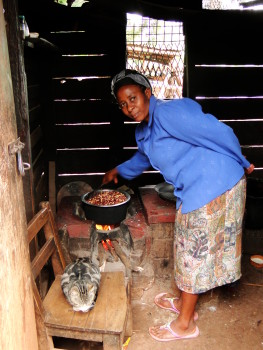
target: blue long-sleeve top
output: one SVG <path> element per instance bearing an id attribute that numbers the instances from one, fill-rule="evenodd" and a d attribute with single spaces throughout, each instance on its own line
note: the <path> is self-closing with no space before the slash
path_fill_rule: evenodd
<path id="1" fill-rule="evenodd" d="M 137 125 L 135 134 L 138 150 L 131 159 L 117 166 L 118 172 L 122 177 L 130 180 L 136 177 L 151 166 L 162 174 L 166 182 L 175 186 L 174 194 L 177 198 L 176 204 L 177 210 L 182 203 L 182 213 L 186 213 L 200 208 L 233 187 L 241 178 L 244 174 L 244 168 L 248 168 L 250 164 L 242 154 L 239 142 L 233 131 L 230 127 L 216 119 L 213 115 L 204 113 L 198 103 L 188 98 L 172 100 L 159 100 L 152 95 L 150 99 L 149 114 L 149 123 L 144 121 Z"/>

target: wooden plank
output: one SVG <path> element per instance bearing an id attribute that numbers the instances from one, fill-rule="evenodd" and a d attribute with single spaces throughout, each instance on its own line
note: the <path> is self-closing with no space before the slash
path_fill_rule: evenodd
<path id="1" fill-rule="evenodd" d="M 163 176 L 158 173 L 146 173 L 148 174 L 143 174 L 141 175 L 137 178 L 133 180 L 127 180 L 120 177 L 117 186 L 120 186 L 125 185 L 135 190 L 139 187 L 147 185 L 155 185 L 159 183 L 164 182 L 164 180 Z M 74 181 L 82 181 L 88 183 L 92 188 L 96 188 L 101 185 L 103 176 L 101 175 L 80 175 L 76 176 L 71 175 L 67 175 L 62 177 L 58 176 L 56 182 L 58 191 L 62 186 L 63 186 Z M 110 187 L 113 184 L 109 184 Z"/>
<path id="2" fill-rule="evenodd" d="M 90 185 L 93 188 L 97 188 L 101 185 L 102 181 L 103 175 L 95 175 L 97 174 L 91 175 L 72 175 L 68 174 L 70 175 L 61 176 L 57 176 L 56 179 L 56 187 L 58 192 L 63 186 L 69 183 L 77 181 L 81 181 L 86 183 Z"/>
<path id="3" fill-rule="evenodd" d="M 40 211 L 32 218 L 28 224 L 27 228 L 28 232 L 28 243 L 32 242 L 31 241 L 37 234 L 40 230 L 45 224 L 48 220 L 49 216 L 48 215 L 48 210 L 45 208 Z"/>
<path id="4" fill-rule="evenodd" d="M 72 79 L 62 79 L 66 81 L 61 85 L 61 79 L 56 79 L 52 81 L 53 89 L 53 95 L 54 99 L 100 99 L 105 98 L 108 102 L 112 100 L 110 89 L 110 83 L 111 79 L 110 75 L 105 77 L 97 77 L 95 78 L 91 77 L 87 79 L 82 80 Z"/>
<path id="5" fill-rule="evenodd" d="M 62 274 L 66 266 L 65 257 L 64 259 L 63 253 L 58 235 L 56 223 L 51 209 L 50 204 L 48 201 L 42 201 L 40 204 L 40 208 L 47 208 L 49 213 L 49 218 L 48 223 L 43 227 L 44 231 L 45 237 L 47 241 L 51 238 L 55 240 L 54 241 L 56 246 L 56 254 L 53 254 L 52 259 L 52 263 L 53 269 L 55 276 L 58 274 Z"/>
<path id="6" fill-rule="evenodd" d="M 138 124 L 124 124 L 123 131 L 124 147 L 137 147 L 135 136 L 135 130 Z"/>
<path id="7" fill-rule="evenodd" d="M 111 350 L 122 349 L 123 336 L 121 337 L 107 334 L 103 336 L 103 350 Z"/>
<path id="8" fill-rule="evenodd" d="M 59 47 L 63 55 L 70 54 L 109 54 L 113 51 L 113 47 L 111 38 L 107 39 L 106 34 L 100 31 L 100 36 L 97 31 L 96 35 L 90 35 L 85 32 L 81 32 L 75 31 L 77 32 L 52 33 L 49 35 L 47 35 L 47 38 L 58 47 Z M 92 31 L 96 30 L 96 26 L 94 26 Z M 71 45 L 67 45 L 70 41 Z"/>
<path id="9" fill-rule="evenodd" d="M 244 146 L 245 145 L 262 145 L 263 125 L 263 121 L 239 121 L 237 122 L 233 121 L 228 121 L 224 123 L 228 125 L 234 130 L 234 131 L 239 140 L 240 144 Z"/>
<path id="10" fill-rule="evenodd" d="M 258 168 L 262 168 L 263 170 L 263 146 L 261 147 L 243 147 L 242 150 L 243 155 L 247 157 L 246 158 Z"/>
<path id="11" fill-rule="evenodd" d="M 90 26 L 87 19 L 86 23 L 86 27 L 81 30 L 63 31 L 62 27 L 60 27 L 59 32 L 55 32 L 46 34 L 46 38 L 55 45 L 60 48 L 62 54 L 108 54 L 112 53 L 118 49 L 118 45 L 122 42 L 125 43 L 126 39 L 125 34 L 125 30 L 122 31 L 121 24 L 117 22 L 117 27 L 111 24 L 112 23 L 109 17 L 108 20 L 98 23 L 90 23 Z M 118 33 L 118 40 L 112 40 L 112 35 Z M 71 45 L 67 45 L 70 41 Z M 93 33 L 96 32 L 96 35 Z"/>
<path id="12" fill-rule="evenodd" d="M 34 97 L 36 98 L 30 98 L 29 96 L 29 102 L 28 100 L 29 106 L 29 112 L 30 112 L 35 109 L 39 108 L 41 106 L 38 96 Z"/>
<path id="13" fill-rule="evenodd" d="M 46 263 L 49 258 L 55 252 L 56 248 L 56 247 L 53 236 L 47 241 L 46 241 L 44 245 L 40 250 L 36 256 L 33 260 L 31 266 L 32 272 L 35 279 L 39 274 L 43 267 Z"/>
<path id="14" fill-rule="evenodd" d="M 254 178 L 256 178 L 263 179 L 263 169 L 255 169 L 249 176 L 249 177 Z"/>
<path id="15" fill-rule="evenodd" d="M 242 99 L 224 99 L 208 99 L 196 100 L 202 107 L 204 112 L 213 114 L 215 116 L 220 120 L 233 119 L 261 119 L 263 115 L 263 98 L 253 99 L 246 98 Z"/>
<path id="16" fill-rule="evenodd" d="M 132 335 L 133 329 L 133 325 L 132 308 L 131 291 L 132 278 L 126 278 L 126 290 L 128 302 L 128 317 L 125 333 L 126 338 L 127 337 L 131 337 Z"/>
<path id="17" fill-rule="evenodd" d="M 124 277 L 123 272 L 112 272 L 110 273 L 105 273 L 101 281 L 96 304 L 97 308 L 94 308 L 94 313 L 98 314 L 91 325 L 88 321 L 85 326 L 87 330 L 90 328 L 97 328 L 106 333 L 122 333 L 127 311 L 127 297 L 125 287 Z"/>
<path id="18" fill-rule="evenodd" d="M 40 104 L 37 104 L 30 108 L 29 109 L 29 120 L 30 130 L 33 130 L 37 128 L 37 127 L 41 122 L 42 115 L 41 106 Z"/>
<path id="19" fill-rule="evenodd" d="M 263 78 L 263 68 L 254 67 L 250 68 L 220 68 L 196 67 L 191 70 L 191 92 L 192 96 L 211 96 L 215 97 L 222 96 L 263 96 L 263 84 L 261 83 Z"/>
<path id="20" fill-rule="evenodd" d="M 98 173 L 106 171 L 117 165 L 116 160 L 114 161 L 114 157 L 109 150 L 85 150 L 79 151 L 75 150 L 69 151 L 61 151 L 57 150 L 56 170 L 57 174 L 62 173 L 87 173 L 89 172 Z"/>
<path id="21" fill-rule="evenodd" d="M 95 76 L 112 75 L 119 69 L 118 62 L 112 61 L 111 56 L 107 54 L 99 54 L 95 55 L 94 54 L 86 56 L 66 56 L 61 58 L 55 69 L 56 76 L 68 77 L 85 76 Z"/>
<path id="22" fill-rule="evenodd" d="M 39 75 L 38 78 L 33 84 L 33 82 L 27 86 L 28 90 L 28 96 L 29 100 L 33 100 L 37 99 L 40 100 L 41 98 L 41 93 L 39 79 Z M 37 75 L 39 73 L 38 71 Z"/>
<path id="23" fill-rule="evenodd" d="M 198 15 L 190 17 L 184 24 L 189 57 L 190 61 L 199 64 L 262 64 L 262 59 L 257 41 L 252 39 L 256 35 L 259 37 L 263 35 L 262 14 L 258 11 L 230 11 L 204 11 Z"/>
<path id="24" fill-rule="evenodd" d="M 36 180 L 36 176 L 34 179 L 36 181 L 35 186 L 35 201 L 37 209 L 38 209 L 38 204 L 42 201 L 47 199 L 48 197 L 48 169 L 46 169 L 46 171 L 41 173 L 41 174 Z"/>
<path id="25" fill-rule="evenodd" d="M 39 161 L 41 157 L 44 161 L 44 150 L 42 146 L 44 146 L 40 143 L 38 144 L 33 148 L 32 149 L 32 158 L 33 164 L 35 167 L 35 163 Z M 42 140 L 42 143 L 44 143 L 44 140 Z"/>
<path id="26" fill-rule="evenodd" d="M 77 148 L 100 147 L 109 147 L 113 141 L 114 133 L 110 124 L 103 124 L 99 125 L 62 125 L 56 127 L 56 148 Z"/>
<path id="27" fill-rule="evenodd" d="M 65 297 L 61 288 L 61 276 L 57 275 L 56 278 L 48 292 L 43 302 L 44 310 L 45 308 L 46 314 L 45 321 L 46 325 L 53 324 L 53 323 L 61 324 L 61 328 L 64 327 L 70 327 L 72 323 L 72 319 L 74 316 L 74 312 L 71 305 L 67 301 Z M 57 320 L 54 322 L 53 317 Z M 79 313 L 82 315 L 86 315 Z"/>
<path id="28" fill-rule="evenodd" d="M 28 16 L 31 14 L 29 25 L 39 29 L 39 31 L 45 33 L 48 29 L 53 32 L 55 31 L 78 30 L 80 31 L 86 29 L 90 26 L 90 33 L 93 33 L 94 26 L 100 26 L 104 30 L 107 25 L 114 26 L 114 23 L 118 24 L 121 20 L 125 21 L 125 11 L 120 7 L 119 3 L 115 6 L 105 3 L 101 7 L 101 3 L 96 5 L 85 3 L 81 8 L 62 6 L 59 4 L 52 1 L 48 2 L 45 0 L 39 0 L 36 6 L 32 6 L 32 2 L 22 3 L 20 6 L 20 11 Z"/>
<path id="29" fill-rule="evenodd" d="M 45 322 L 48 327 L 50 333 L 50 327 L 64 329 L 65 335 L 67 337 L 67 330 L 78 331 L 88 336 L 89 333 L 110 334 L 120 334 L 123 330 L 126 318 L 127 310 L 127 299 L 124 281 L 124 277 L 123 272 L 108 272 L 102 274 L 98 295 L 95 306 L 92 310 L 86 313 L 78 312 L 73 311 L 72 307 L 67 301 L 62 291 L 59 276 L 57 276 L 56 280 L 50 289 L 43 303 L 46 311 L 46 317 Z"/>
<path id="30" fill-rule="evenodd" d="M 43 151 L 41 150 L 33 160 L 33 179 L 34 187 L 35 187 L 40 178 L 42 173 L 45 172 L 46 172 L 47 166 L 47 164 L 45 160 Z"/>
<path id="31" fill-rule="evenodd" d="M 32 131 L 30 137 L 31 135 L 31 147 L 34 148 L 37 144 L 43 140 L 43 135 L 42 130 L 40 124 L 37 128 Z"/>
<path id="32" fill-rule="evenodd" d="M 48 180 L 49 186 L 49 201 L 52 212 L 55 218 L 56 214 L 56 195 L 55 176 L 55 163 L 54 161 L 50 161 L 49 164 L 49 182 Z"/>
<path id="33" fill-rule="evenodd" d="M 54 101 L 53 105 L 54 107 L 54 113 L 55 123 L 65 123 L 63 124 L 71 123 L 96 122 L 96 123 L 109 121 L 114 122 L 119 118 L 121 122 L 123 120 L 122 113 L 114 102 L 108 102 L 104 100 L 105 99 L 101 100 L 97 100 L 75 101 Z"/>

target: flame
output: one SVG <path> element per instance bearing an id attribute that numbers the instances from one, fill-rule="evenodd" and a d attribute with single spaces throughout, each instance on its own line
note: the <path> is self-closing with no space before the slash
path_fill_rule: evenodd
<path id="1" fill-rule="evenodd" d="M 96 229 L 98 230 L 109 231 L 113 229 L 114 225 L 100 225 L 96 224 Z"/>

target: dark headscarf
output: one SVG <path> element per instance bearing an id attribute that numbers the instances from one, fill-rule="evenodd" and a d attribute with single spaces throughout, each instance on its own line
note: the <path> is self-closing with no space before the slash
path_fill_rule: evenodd
<path id="1" fill-rule="evenodd" d="M 116 98 L 116 93 L 120 87 L 127 85 L 133 85 L 133 84 L 142 86 L 146 88 L 150 88 L 152 93 L 152 88 L 150 83 L 148 79 L 142 74 L 138 72 L 135 70 L 126 69 L 115 75 L 111 82 L 111 91 L 112 95 Z"/>

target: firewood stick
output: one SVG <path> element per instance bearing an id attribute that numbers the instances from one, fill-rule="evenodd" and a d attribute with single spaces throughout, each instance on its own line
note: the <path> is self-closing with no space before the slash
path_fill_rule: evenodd
<path id="1" fill-rule="evenodd" d="M 112 255 L 114 259 L 115 262 L 116 260 L 116 263 L 119 259 L 117 254 L 116 253 L 114 248 L 108 245 L 109 250 Z"/>
<path id="2" fill-rule="evenodd" d="M 98 243 L 98 253 L 99 267 L 101 267 L 105 261 L 106 260 L 106 256 L 105 251 L 101 243 Z"/>
<path id="3" fill-rule="evenodd" d="M 259 284 L 249 283 L 245 283 L 243 282 L 244 285 L 253 286 L 259 287 L 263 287 L 263 284 Z"/>

